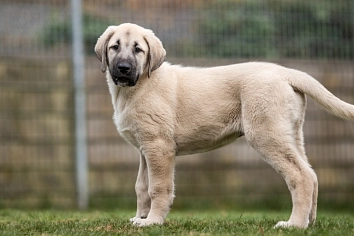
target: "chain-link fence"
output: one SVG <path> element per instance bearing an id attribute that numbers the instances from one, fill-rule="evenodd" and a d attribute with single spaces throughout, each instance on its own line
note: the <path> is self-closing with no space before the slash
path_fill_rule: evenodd
<path id="1" fill-rule="evenodd" d="M 96 40 L 109 25 L 131 22 L 153 30 L 163 43 L 167 53 L 167 61 L 184 65 L 201 66 L 214 66 L 255 60 L 270 61 L 305 71 L 316 78 L 338 97 L 353 104 L 354 98 L 354 2 L 350 0 L 323 1 L 288 0 L 250 0 L 206 0 L 157 0 L 145 1 L 83 0 L 83 37 L 85 48 L 85 65 L 89 190 L 90 206 L 132 206 L 135 201 L 134 185 L 138 167 L 138 152 L 119 137 L 112 120 L 113 109 L 105 80 L 93 50 Z M 71 6 L 69 0 L 20 0 L 14 1 L 0 0 L 0 203 L 0 207 L 72 207 L 76 205 L 77 189 L 75 175 L 75 116 L 72 53 Z M 256 152 L 241 138 L 233 144 L 205 154 L 177 157 L 175 206 L 189 206 L 192 199 L 198 199 L 198 204 L 220 204 L 232 201 L 270 203 L 272 199 L 291 201 L 283 179 L 261 160 Z M 351 202 L 354 196 L 354 124 L 329 115 L 309 102 L 304 130 L 308 158 L 318 175 L 320 184 L 320 202 L 343 203 Z"/>

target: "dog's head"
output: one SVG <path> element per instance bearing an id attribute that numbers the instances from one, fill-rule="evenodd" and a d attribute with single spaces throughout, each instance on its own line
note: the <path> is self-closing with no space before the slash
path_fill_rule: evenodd
<path id="1" fill-rule="evenodd" d="M 141 76 L 146 76 L 150 77 L 151 73 L 158 68 L 163 63 L 166 53 L 161 42 L 154 34 L 151 30 L 146 29 L 134 24 L 126 23 L 118 26 L 109 26 L 103 34 L 99 38 L 96 44 L 95 49 L 96 54 L 101 63 L 101 69 L 103 73 L 108 69 L 111 76 L 115 84 L 122 87 L 135 85 Z"/>

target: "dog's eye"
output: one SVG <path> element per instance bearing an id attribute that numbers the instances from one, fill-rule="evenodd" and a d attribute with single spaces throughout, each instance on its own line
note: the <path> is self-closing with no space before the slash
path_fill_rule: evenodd
<path id="1" fill-rule="evenodd" d="M 138 53 L 143 52 L 143 50 L 141 48 L 137 47 L 135 47 L 135 52 Z"/>
<path id="2" fill-rule="evenodd" d="M 114 50 L 118 50 L 119 48 L 119 46 L 117 45 L 113 45 L 111 48 Z"/>

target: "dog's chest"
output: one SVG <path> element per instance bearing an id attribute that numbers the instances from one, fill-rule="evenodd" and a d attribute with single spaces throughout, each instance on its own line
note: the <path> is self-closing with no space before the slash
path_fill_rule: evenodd
<path id="1" fill-rule="evenodd" d="M 117 129 L 121 137 L 123 138 L 129 143 L 135 146 L 135 147 L 139 147 L 138 137 L 136 136 L 137 132 L 137 125 L 135 121 L 136 118 L 134 117 L 135 111 L 135 107 L 133 104 L 129 104 L 123 100 L 117 99 L 113 105 L 114 105 L 114 114 L 113 119 Z"/>
<path id="2" fill-rule="evenodd" d="M 114 122 L 116 126 L 118 131 L 122 138 L 123 138 L 129 143 L 135 146 L 135 147 L 139 147 L 139 143 L 137 138 L 136 135 L 136 128 L 133 121 L 132 123 L 130 118 L 129 115 L 123 113 L 119 114 L 118 112 L 115 112 L 114 117 Z"/>

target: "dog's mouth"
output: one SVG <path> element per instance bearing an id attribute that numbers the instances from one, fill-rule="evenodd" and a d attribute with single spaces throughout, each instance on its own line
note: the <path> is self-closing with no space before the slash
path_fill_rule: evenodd
<path id="1" fill-rule="evenodd" d="M 130 87 L 135 86 L 138 80 L 140 75 L 138 74 L 135 79 L 124 77 L 125 76 L 119 77 L 112 77 L 112 79 L 115 84 L 116 85 L 120 87 Z"/>

